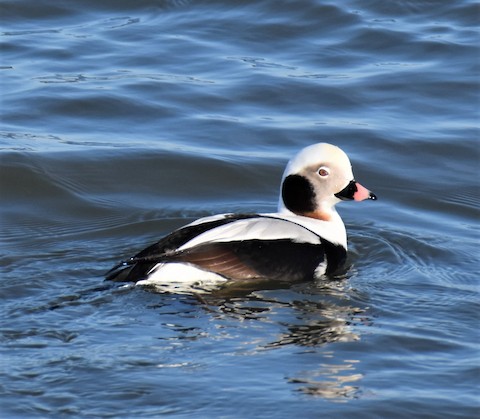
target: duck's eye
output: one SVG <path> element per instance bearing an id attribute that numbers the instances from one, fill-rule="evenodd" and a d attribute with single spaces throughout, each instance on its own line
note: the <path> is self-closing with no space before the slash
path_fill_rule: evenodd
<path id="1" fill-rule="evenodd" d="M 321 177 L 325 177 L 329 175 L 329 171 L 326 167 L 322 167 L 318 170 L 318 173 Z"/>

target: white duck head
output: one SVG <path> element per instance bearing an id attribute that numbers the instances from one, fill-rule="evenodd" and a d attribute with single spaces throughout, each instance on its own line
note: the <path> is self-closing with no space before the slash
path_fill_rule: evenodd
<path id="1" fill-rule="evenodd" d="M 330 221 L 336 212 L 334 206 L 342 200 L 349 200 L 362 201 L 366 199 L 377 200 L 376 196 L 357 182 L 354 178 L 350 161 L 346 153 L 336 146 L 326 143 L 319 143 L 304 148 L 289 161 L 282 178 L 281 193 L 278 210 L 282 213 L 291 213 L 325 221 Z"/>

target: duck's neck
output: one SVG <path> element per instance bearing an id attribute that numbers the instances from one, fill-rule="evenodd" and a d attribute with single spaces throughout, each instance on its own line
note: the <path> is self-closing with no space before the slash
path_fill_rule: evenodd
<path id="1" fill-rule="evenodd" d="M 333 206 L 327 214 L 326 212 L 327 217 L 321 218 L 317 216 L 313 217 L 306 214 L 295 214 L 284 207 L 279 209 L 279 215 L 292 220 L 310 229 L 323 238 L 335 244 L 340 244 L 347 250 L 347 240 L 346 229 L 342 219 Z"/>

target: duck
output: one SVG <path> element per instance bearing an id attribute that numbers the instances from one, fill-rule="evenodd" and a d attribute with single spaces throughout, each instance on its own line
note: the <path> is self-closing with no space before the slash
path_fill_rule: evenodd
<path id="1" fill-rule="evenodd" d="M 347 236 L 345 224 L 334 206 L 343 201 L 377 200 L 377 196 L 355 180 L 350 161 L 346 153 L 337 146 L 327 143 L 316 143 L 301 149 L 288 163 L 282 175 L 277 213 L 228 213 L 203 217 L 172 232 L 148 247 L 116 265 L 106 273 L 106 280 L 129 282 L 144 286 L 152 286 L 158 291 L 172 293 L 195 293 L 210 292 L 233 283 L 239 284 L 262 280 L 291 283 L 331 276 L 345 264 L 347 253 Z"/>

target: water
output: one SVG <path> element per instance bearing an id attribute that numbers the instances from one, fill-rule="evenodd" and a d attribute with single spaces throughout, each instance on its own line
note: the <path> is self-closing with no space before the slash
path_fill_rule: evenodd
<path id="1" fill-rule="evenodd" d="M 471 418 L 479 416 L 478 250 L 479 166 L 479 5 L 472 1 L 245 1 L 15 1 L 1 1 L 2 30 L 0 159 L 2 240 L 1 263 L 1 348 L 0 411 L 3 417 L 248 417 Z M 287 160 L 300 148 L 318 141 L 334 142 L 350 154 L 357 180 L 378 194 L 378 202 L 346 203 L 339 207 L 349 232 L 350 252 L 346 277 L 332 282 L 304 283 L 278 289 L 256 289 L 198 300 L 190 296 L 160 294 L 103 281 L 103 275 L 113 264 L 193 219 L 218 212 L 275 211 L 280 176 Z"/>

